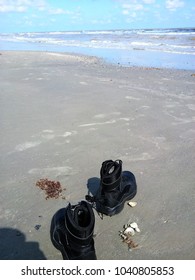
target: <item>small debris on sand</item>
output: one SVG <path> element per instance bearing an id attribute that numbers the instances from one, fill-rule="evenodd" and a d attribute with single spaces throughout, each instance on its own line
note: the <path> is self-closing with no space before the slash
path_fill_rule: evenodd
<path id="1" fill-rule="evenodd" d="M 137 202 L 135 202 L 131 201 L 127 203 L 130 207 L 135 207 L 137 204 Z"/>
<path id="2" fill-rule="evenodd" d="M 45 198 L 46 200 L 50 198 L 54 198 L 56 199 L 60 197 L 63 199 L 66 197 L 62 196 L 62 191 L 66 189 L 62 189 L 62 187 L 59 181 L 52 181 L 45 178 L 46 179 L 41 179 L 36 182 L 36 186 L 37 186 L 41 189 L 45 191 L 46 196 Z"/>
<path id="3" fill-rule="evenodd" d="M 138 247 L 138 243 L 137 245 L 132 239 L 132 236 L 134 236 L 135 232 L 140 232 L 140 228 L 139 230 L 137 223 L 134 222 L 134 223 L 124 225 L 123 227 L 123 231 L 119 231 L 119 234 L 123 242 L 127 244 L 129 250 L 134 249 Z"/>
<path id="4" fill-rule="evenodd" d="M 37 230 L 39 230 L 41 226 L 42 225 L 35 225 L 34 229 L 35 228 Z"/>

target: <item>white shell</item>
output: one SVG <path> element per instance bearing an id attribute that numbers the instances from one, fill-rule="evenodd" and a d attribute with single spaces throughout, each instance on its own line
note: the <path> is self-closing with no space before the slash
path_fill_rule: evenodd
<path id="1" fill-rule="evenodd" d="M 130 224 L 130 228 L 131 227 L 134 229 L 138 228 L 138 226 L 136 222 L 134 222 Z"/>
<path id="2" fill-rule="evenodd" d="M 135 231 L 139 233 L 141 232 L 139 228 L 137 228 L 139 227 L 135 228 Z"/>
<path id="3" fill-rule="evenodd" d="M 135 234 L 135 230 L 131 227 L 129 227 L 125 229 L 124 234 L 127 235 L 133 236 Z"/>
<path id="4" fill-rule="evenodd" d="M 127 203 L 129 204 L 128 205 L 131 207 L 135 207 L 137 204 L 137 202 L 131 201 Z"/>

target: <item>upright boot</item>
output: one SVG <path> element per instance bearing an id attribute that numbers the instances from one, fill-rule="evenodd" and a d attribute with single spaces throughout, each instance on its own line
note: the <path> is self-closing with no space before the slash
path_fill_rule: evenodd
<path id="1" fill-rule="evenodd" d="M 122 160 L 111 161 L 113 160 L 107 160 L 102 163 L 102 166 L 100 172 L 100 186 L 96 194 L 93 198 L 86 196 L 87 200 L 95 202 L 95 207 L 98 212 L 107 215 L 111 216 L 118 213 L 122 211 L 125 201 L 132 199 L 136 194 L 137 190 L 137 186 L 135 176 L 129 171 L 122 171 Z"/>
<path id="2" fill-rule="evenodd" d="M 69 203 L 67 207 L 63 208 L 56 212 L 52 219 L 51 224 L 50 232 L 51 240 L 54 246 L 62 253 L 63 259 L 72 260 L 95 260 L 96 258 L 93 236 L 95 221 L 94 213 L 90 204 L 85 201 L 81 201 L 76 205 L 72 205 Z"/>

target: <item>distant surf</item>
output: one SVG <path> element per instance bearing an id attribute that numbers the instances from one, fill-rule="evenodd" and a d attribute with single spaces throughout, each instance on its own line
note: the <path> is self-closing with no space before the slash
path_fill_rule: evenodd
<path id="1" fill-rule="evenodd" d="M 94 31 L 77 31 L 55 32 L 45 32 L 0 34 L 0 50 L 28 50 L 66 52 L 72 52 L 97 56 L 103 58 L 108 62 L 115 63 L 126 66 L 146 66 L 172 68 L 183 69 L 195 69 L 195 28 L 179 28 L 175 29 L 146 29 L 116 30 Z"/>

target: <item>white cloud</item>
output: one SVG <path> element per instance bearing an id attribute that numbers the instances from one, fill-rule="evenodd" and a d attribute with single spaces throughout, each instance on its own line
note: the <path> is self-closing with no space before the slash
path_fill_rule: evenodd
<path id="1" fill-rule="evenodd" d="M 184 1 L 178 0 L 167 0 L 166 3 L 166 8 L 173 11 L 177 9 L 177 8 L 181 8 L 185 5 Z"/>
<path id="2" fill-rule="evenodd" d="M 123 10 L 122 12 L 124 15 L 128 15 L 129 14 L 129 10 Z"/>
<path id="3" fill-rule="evenodd" d="M 96 20 L 92 19 L 94 20 L 91 20 L 91 24 L 95 25 L 98 24 L 103 25 L 112 23 L 113 22 L 109 19 Z"/>
<path id="4" fill-rule="evenodd" d="M 128 9 L 132 11 L 144 10 L 142 9 L 144 9 L 143 5 L 135 2 L 136 3 L 128 4 L 124 4 L 122 5 L 123 9 Z"/>
<path id="5" fill-rule="evenodd" d="M 126 22 L 128 23 L 132 23 L 136 20 L 134 19 L 138 20 L 138 14 L 137 16 L 136 12 L 132 12 L 134 13 L 131 13 L 129 17 L 126 18 Z"/>
<path id="6" fill-rule="evenodd" d="M 113 1 L 118 2 L 122 4 L 123 5 L 127 5 L 131 6 L 142 5 L 141 3 L 146 4 L 153 4 L 157 1 L 155 0 L 115 0 Z"/>
<path id="7" fill-rule="evenodd" d="M 34 7 L 38 9 L 44 8 L 46 4 L 44 0 L 0 0 L 0 12 L 24 12 L 28 10 L 30 8 Z"/>
<path id="8" fill-rule="evenodd" d="M 142 1 L 146 4 L 151 4 L 155 3 L 155 0 L 144 0 Z"/>
<path id="9" fill-rule="evenodd" d="M 49 10 L 49 14 L 57 15 L 64 14 L 72 14 L 72 12 L 70 12 L 70 11 L 59 8 L 55 9 L 51 9 Z"/>
<path id="10" fill-rule="evenodd" d="M 132 17 L 133 18 L 137 17 L 137 13 L 140 12 L 141 12 L 145 9 L 143 5 L 139 3 L 141 2 L 139 1 L 133 0 L 131 1 L 127 1 L 123 2 L 122 7 L 122 14 L 126 17 L 128 21 L 132 21 Z"/>

